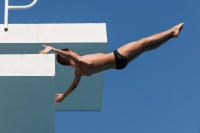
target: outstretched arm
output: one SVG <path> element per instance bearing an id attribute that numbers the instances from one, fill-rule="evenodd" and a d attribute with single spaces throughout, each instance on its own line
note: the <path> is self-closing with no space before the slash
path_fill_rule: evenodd
<path id="1" fill-rule="evenodd" d="M 66 51 L 60 50 L 52 47 L 50 46 L 43 45 L 44 48 L 45 49 L 39 52 L 41 54 L 46 54 L 50 52 L 54 52 L 60 55 L 64 58 L 70 58 L 71 59 L 76 63 L 80 64 L 81 60 L 81 58 L 77 53 L 70 51 L 72 50 Z"/>
<path id="2" fill-rule="evenodd" d="M 55 102 L 58 104 L 59 103 L 63 100 L 64 100 L 65 96 L 66 97 L 77 87 L 82 75 L 81 75 L 75 71 L 75 77 L 72 84 L 67 90 L 65 93 L 61 94 L 54 94 L 58 97 L 55 98 Z"/>

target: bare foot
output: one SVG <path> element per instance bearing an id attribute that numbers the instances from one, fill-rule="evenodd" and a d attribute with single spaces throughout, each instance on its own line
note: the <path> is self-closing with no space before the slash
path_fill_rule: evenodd
<path id="1" fill-rule="evenodd" d="M 173 34 L 172 34 L 175 39 L 176 37 L 177 39 L 178 35 L 182 29 L 184 25 L 184 23 L 181 23 L 177 25 L 172 28 L 173 32 Z"/>

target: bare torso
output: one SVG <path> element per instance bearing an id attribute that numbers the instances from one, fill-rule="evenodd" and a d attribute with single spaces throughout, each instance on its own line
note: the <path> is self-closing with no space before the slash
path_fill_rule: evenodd
<path id="1" fill-rule="evenodd" d="M 100 53 L 92 54 L 81 56 L 80 55 L 81 59 L 80 64 L 79 64 L 72 62 L 71 65 L 76 71 L 78 73 L 82 75 L 89 76 L 95 73 L 97 73 L 108 69 L 112 69 L 115 68 L 115 60 L 114 55 L 112 52 L 107 54 Z"/>

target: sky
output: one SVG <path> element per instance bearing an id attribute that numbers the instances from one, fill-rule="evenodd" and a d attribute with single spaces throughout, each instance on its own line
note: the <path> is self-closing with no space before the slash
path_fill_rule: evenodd
<path id="1" fill-rule="evenodd" d="M 186 1 L 180 0 L 153 0 L 149 1 L 145 0 L 61 0 L 38 0 L 38 3 L 32 8 L 28 10 L 14 11 L 9 11 L 9 23 L 102 23 L 106 23 L 107 28 L 108 42 L 107 52 L 111 52 L 123 45 L 129 42 L 137 40 L 168 29 L 181 22 L 185 22 L 185 26 L 177 39 L 172 39 L 160 47 L 155 50 L 144 53 L 127 66 L 124 70 L 109 70 L 105 72 L 102 107 L 101 112 L 56 112 L 56 133 L 78 133 L 82 132 L 87 133 L 120 133 L 124 132 L 129 133 L 200 133 L 200 115 L 199 100 L 200 88 L 200 59 L 199 45 L 200 25 L 199 13 L 200 0 L 194 0 Z M 10 0 L 10 5 L 23 5 L 30 4 L 33 0 Z M 4 1 L 0 0 L 0 23 L 4 24 Z"/>

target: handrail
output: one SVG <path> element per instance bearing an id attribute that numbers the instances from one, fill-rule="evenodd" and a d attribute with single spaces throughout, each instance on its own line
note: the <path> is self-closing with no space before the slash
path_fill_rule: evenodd
<path id="1" fill-rule="evenodd" d="M 8 5 L 9 1 L 10 0 L 5 0 L 5 7 L 4 22 L 4 30 L 7 31 L 8 31 L 8 10 L 19 10 L 28 9 L 34 6 L 37 2 L 37 0 L 34 0 L 31 4 L 23 6 L 10 6 Z"/>

